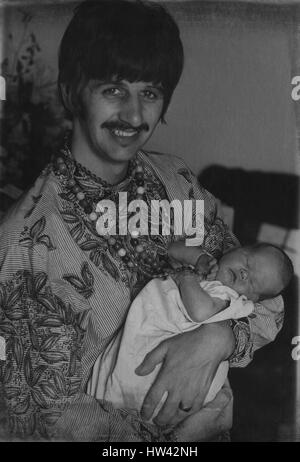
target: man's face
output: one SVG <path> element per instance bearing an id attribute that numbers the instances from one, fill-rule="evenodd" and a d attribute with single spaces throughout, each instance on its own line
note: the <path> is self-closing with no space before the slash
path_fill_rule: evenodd
<path id="1" fill-rule="evenodd" d="M 131 159 L 150 137 L 161 116 L 163 105 L 163 94 L 161 88 L 150 83 L 140 81 L 131 83 L 125 80 L 104 82 L 96 80 L 91 80 L 81 93 L 81 113 L 77 120 L 78 124 L 78 135 L 81 149 L 88 155 L 92 154 L 100 160 L 112 163 L 124 163 Z"/>
<path id="2" fill-rule="evenodd" d="M 223 255 L 219 263 L 219 268 L 216 279 L 220 280 L 223 284 L 234 289 L 239 295 L 244 295 L 250 300 L 257 302 L 264 294 L 269 293 L 269 294 L 276 293 L 283 289 L 283 284 L 278 271 L 278 256 L 277 252 L 270 248 L 258 249 L 254 251 L 244 246 L 243 248 L 234 249 Z"/>

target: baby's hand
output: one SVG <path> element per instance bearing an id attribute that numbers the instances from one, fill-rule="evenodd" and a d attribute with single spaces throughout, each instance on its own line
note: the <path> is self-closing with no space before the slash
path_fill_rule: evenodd
<path id="1" fill-rule="evenodd" d="M 185 245 L 185 241 L 182 240 L 174 242 L 169 246 L 168 250 L 168 254 L 171 265 L 175 268 L 183 264 L 188 265 L 195 265 L 198 258 L 203 252 L 199 247 L 189 247 Z"/>
<path id="2" fill-rule="evenodd" d="M 203 276 L 208 280 L 213 280 L 217 277 L 216 276 L 218 270 L 218 266 L 217 261 L 214 257 L 206 254 L 202 254 L 198 259 L 195 268 L 198 273 L 199 274 Z"/>
<path id="3" fill-rule="evenodd" d="M 211 265 L 209 273 L 207 275 L 206 280 L 216 280 L 218 271 L 219 270 L 219 266 L 216 259 L 214 258 L 213 257 L 209 265 Z"/>

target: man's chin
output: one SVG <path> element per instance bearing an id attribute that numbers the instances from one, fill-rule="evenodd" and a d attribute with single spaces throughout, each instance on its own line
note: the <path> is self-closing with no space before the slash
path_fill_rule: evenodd
<path id="1" fill-rule="evenodd" d="M 140 148 L 133 147 L 129 148 L 131 149 L 127 148 L 128 149 L 120 148 L 109 155 L 108 156 L 110 161 L 115 164 L 128 162 L 133 159 Z"/>

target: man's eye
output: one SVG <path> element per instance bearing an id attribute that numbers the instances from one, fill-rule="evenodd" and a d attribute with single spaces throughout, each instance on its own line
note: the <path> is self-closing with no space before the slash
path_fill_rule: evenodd
<path id="1" fill-rule="evenodd" d="M 150 90 L 146 90 L 143 92 L 143 96 L 147 99 L 153 101 L 159 99 L 161 95 L 159 94 L 161 93 Z"/>
<path id="2" fill-rule="evenodd" d="M 122 91 L 119 88 L 115 87 L 110 87 L 112 88 L 107 88 L 103 90 L 103 94 L 106 96 L 120 96 L 122 95 Z"/>

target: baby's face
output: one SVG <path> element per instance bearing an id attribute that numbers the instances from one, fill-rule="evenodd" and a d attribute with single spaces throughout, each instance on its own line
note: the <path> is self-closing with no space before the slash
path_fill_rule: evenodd
<path id="1" fill-rule="evenodd" d="M 250 300 L 256 302 L 264 297 L 265 294 L 275 294 L 284 288 L 278 269 L 278 254 L 271 248 L 256 249 L 254 250 L 246 247 L 242 247 L 230 251 L 223 256 L 219 262 L 219 268 L 216 279 L 235 290 L 240 295 L 244 295 Z"/>

